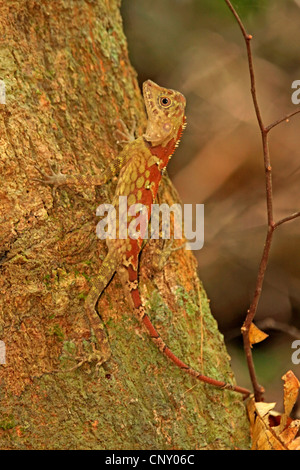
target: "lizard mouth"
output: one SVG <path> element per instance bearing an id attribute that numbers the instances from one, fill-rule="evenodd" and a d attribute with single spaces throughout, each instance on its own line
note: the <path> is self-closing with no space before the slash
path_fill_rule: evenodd
<path id="1" fill-rule="evenodd" d="M 159 92 L 160 88 L 157 84 L 150 80 L 148 80 L 143 83 L 143 95 L 147 113 L 149 117 L 150 116 L 152 111 L 152 108 L 154 108 L 154 93 L 153 93 L 155 89 Z"/>

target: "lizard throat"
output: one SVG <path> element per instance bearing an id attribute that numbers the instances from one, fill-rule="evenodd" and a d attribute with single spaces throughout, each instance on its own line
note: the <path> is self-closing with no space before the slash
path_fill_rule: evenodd
<path id="1" fill-rule="evenodd" d="M 186 126 L 186 121 L 185 116 L 182 124 L 179 128 L 177 133 L 176 138 L 172 138 L 165 146 L 160 145 L 156 146 L 151 146 L 151 144 L 149 144 L 149 146 L 150 152 L 161 160 L 160 167 L 161 170 L 165 168 L 174 153 L 180 142 L 181 136 Z"/>

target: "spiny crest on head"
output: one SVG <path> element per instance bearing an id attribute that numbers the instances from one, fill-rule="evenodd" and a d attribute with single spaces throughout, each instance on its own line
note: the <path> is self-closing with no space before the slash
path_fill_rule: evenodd
<path id="1" fill-rule="evenodd" d="M 177 143 L 185 126 L 185 109 L 186 101 L 183 95 L 177 91 L 161 87 L 156 84 L 151 80 L 147 80 L 143 85 L 143 92 L 145 104 L 148 116 L 148 123 L 144 138 L 154 146 L 160 145 L 164 147 L 173 138 Z"/>

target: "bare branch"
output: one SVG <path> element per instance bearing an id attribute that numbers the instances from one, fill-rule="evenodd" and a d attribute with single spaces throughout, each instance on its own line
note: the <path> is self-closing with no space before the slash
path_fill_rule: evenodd
<path id="1" fill-rule="evenodd" d="M 265 174 L 266 199 L 267 215 L 268 224 L 264 247 L 259 266 L 254 294 L 243 325 L 241 329 L 243 337 L 244 347 L 249 371 L 256 401 L 262 401 L 264 390 L 259 384 L 256 376 L 249 336 L 249 330 L 255 316 L 260 298 L 271 248 L 274 231 L 278 226 L 283 224 L 300 216 L 300 212 L 295 213 L 278 221 L 277 223 L 274 222 L 273 207 L 272 169 L 269 148 L 268 135 L 270 130 L 284 121 L 297 114 L 300 113 L 300 108 L 266 127 L 264 124 L 257 96 L 256 83 L 251 45 L 252 35 L 248 34 L 239 16 L 229 0 L 224 0 L 227 5 L 234 16 L 241 30 L 246 44 L 248 64 L 250 78 L 252 99 L 254 106 L 257 120 L 261 133 Z"/>
<path id="2" fill-rule="evenodd" d="M 246 44 L 248 60 L 249 69 L 251 85 L 251 90 L 252 98 L 257 118 L 261 131 L 265 131 L 265 130 L 260 110 L 257 97 L 256 90 L 256 82 L 254 70 L 252 54 L 251 47 L 250 43 L 253 37 L 252 35 L 248 34 L 239 16 L 229 0 L 224 0 L 233 14 L 240 28 L 244 38 Z"/>

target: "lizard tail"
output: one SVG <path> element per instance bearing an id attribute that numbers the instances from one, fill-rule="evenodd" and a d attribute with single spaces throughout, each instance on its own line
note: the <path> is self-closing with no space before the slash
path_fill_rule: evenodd
<path id="1" fill-rule="evenodd" d="M 138 289 L 138 285 L 137 272 L 130 267 L 129 268 L 129 287 L 139 321 L 145 326 L 151 338 L 161 352 L 173 362 L 178 367 L 184 370 L 190 375 L 198 380 L 221 389 L 228 389 L 243 394 L 246 399 L 249 395 L 250 391 L 244 388 L 211 378 L 203 375 L 186 364 L 173 353 L 162 339 L 146 313 Z"/>

